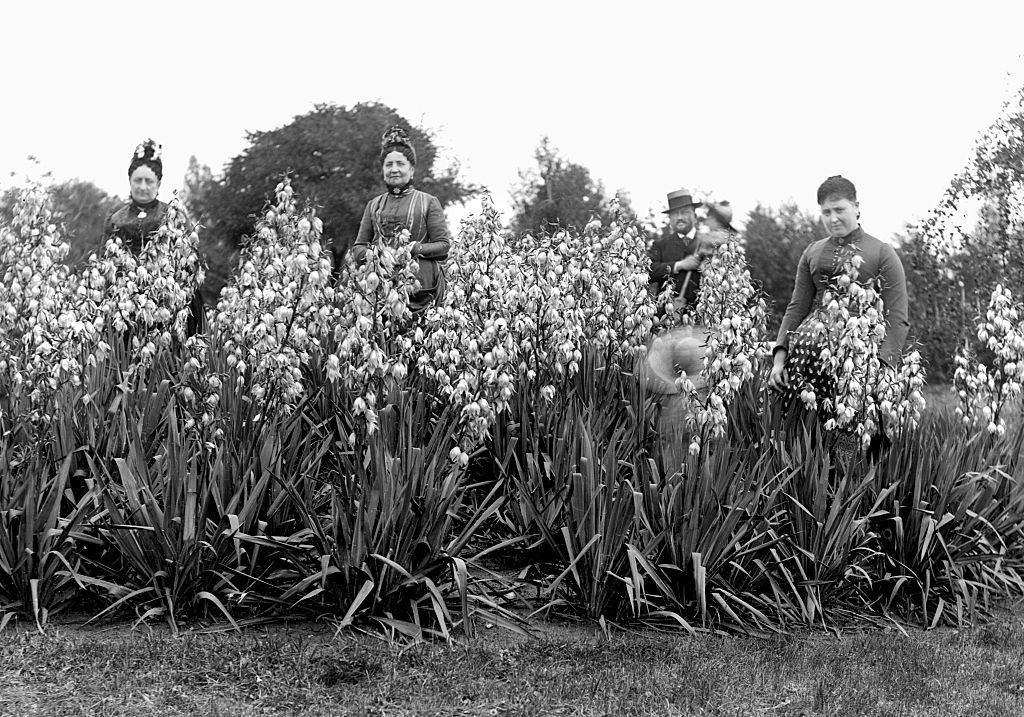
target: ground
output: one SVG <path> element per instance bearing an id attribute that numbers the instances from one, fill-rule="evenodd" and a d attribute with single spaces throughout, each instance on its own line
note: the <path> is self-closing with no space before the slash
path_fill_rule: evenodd
<path id="1" fill-rule="evenodd" d="M 463 645 L 423 644 L 403 648 L 369 635 L 336 634 L 330 625 L 304 624 L 251 628 L 241 634 L 190 631 L 174 637 L 161 628 L 54 626 L 43 635 L 23 624 L 0 631 L 0 715 L 844 715 L 1024 715 L 1024 608 L 1011 607 L 987 623 L 971 629 L 922 631 L 908 628 L 839 633 L 812 632 L 769 638 L 612 630 L 609 637 L 592 623 L 540 622 L 537 637 L 529 639 L 492 629 Z"/>

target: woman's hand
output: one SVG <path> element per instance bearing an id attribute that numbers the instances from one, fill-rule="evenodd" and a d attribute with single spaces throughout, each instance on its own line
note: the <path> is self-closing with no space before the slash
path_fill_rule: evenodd
<path id="1" fill-rule="evenodd" d="M 410 254 L 412 257 L 416 257 L 420 255 L 420 242 L 413 242 L 410 247 Z"/>
<path id="2" fill-rule="evenodd" d="M 786 350 L 780 348 L 775 351 L 774 356 L 774 362 L 769 375 L 768 381 L 769 387 L 778 390 L 790 389 L 788 372 L 785 365 L 788 354 Z"/>

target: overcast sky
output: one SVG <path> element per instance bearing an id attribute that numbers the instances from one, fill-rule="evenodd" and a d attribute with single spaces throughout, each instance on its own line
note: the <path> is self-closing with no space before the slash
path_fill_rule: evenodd
<path id="1" fill-rule="evenodd" d="M 360 2 L 44 2 L 6 3 L 0 52 L 4 99 L 0 113 L 0 182 L 10 184 L 10 171 L 23 172 L 30 153 L 59 179 L 79 177 L 125 197 L 127 160 L 139 140 L 152 136 L 164 145 L 164 200 L 179 186 L 191 154 L 217 172 L 246 146 L 245 131 L 277 128 L 323 101 L 346 105 L 374 99 L 392 106 L 408 119 L 434 132 L 443 150 L 460 161 L 465 179 L 489 187 L 499 207 L 509 207 L 508 191 L 545 134 L 567 159 L 587 166 L 609 192 L 624 188 L 641 214 L 664 209 L 665 193 L 684 185 L 732 202 L 741 217 L 758 202 L 774 206 L 791 199 L 813 210 L 815 188 L 826 176 L 842 172 L 859 186 L 865 230 L 887 238 L 934 207 L 951 176 L 965 164 L 978 133 L 994 119 L 1020 71 L 1024 46 L 1024 2 L 969 2 L 666 2 Z"/>

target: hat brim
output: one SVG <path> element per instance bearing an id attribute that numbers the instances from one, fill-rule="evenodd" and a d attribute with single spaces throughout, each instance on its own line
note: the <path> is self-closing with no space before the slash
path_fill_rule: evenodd
<path id="1" fill-rule="evenodd" d="M 678 205 L 662 211 L 661 214 L 668 214 L 673 211 L 687 207 L 698 207 L 702 205 L 700 202 L 690 202 L 690 203 Z"/>

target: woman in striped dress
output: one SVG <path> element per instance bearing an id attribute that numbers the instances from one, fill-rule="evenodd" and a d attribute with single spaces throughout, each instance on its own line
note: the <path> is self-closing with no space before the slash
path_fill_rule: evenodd
<path id="1" fill-rule="evenodd" d="M 387 191 L 367 203 L 353 250 L 353 256 L 357 262 L 363 261 L 367 246 L 375 239 L 391 243 L 397 240 L 403 229 L 409 230 L 409 239 L 412 243 L 411 253 L 418 265 L 419 289 L 410 296 L 409 304 L 411 311 L 420 312 L 443 297 L 445 282 L 443 263 L 449 256 L 450 236 L 443 210 L 437 198 L 413 187 L 416 161 L 415 151 L 406 133 L 396 125 L 384 133 L 380 158 L 383 176 Z"/>

